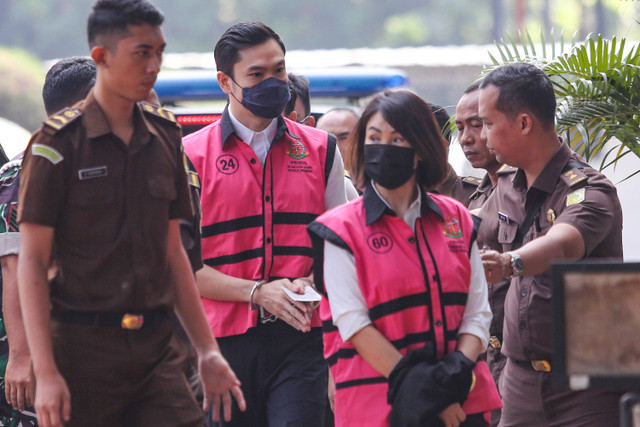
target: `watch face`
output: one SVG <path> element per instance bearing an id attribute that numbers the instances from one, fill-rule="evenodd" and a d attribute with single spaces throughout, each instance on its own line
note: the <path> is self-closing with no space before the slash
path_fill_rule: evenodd
<path id="1" fill-rule="evenodd" d="M 519 275 L 522 273 L 523 269 L 523 263 L 522 258 L 518 255 L 513 254 L 512 257 L 511 262 L 514 276 L 515 275 Z"/>

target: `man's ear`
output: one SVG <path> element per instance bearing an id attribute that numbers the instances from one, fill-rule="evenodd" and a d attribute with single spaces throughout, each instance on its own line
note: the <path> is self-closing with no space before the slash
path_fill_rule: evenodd
<path id="1" fill-rule="evenodd" d="M 311 127 L 315 127 L 316 121 L 315 117 L 312 115 L 310 115 L 307 119 L 305 123 L 306 125 Z"/>
<path id="2" fill-rule="evenodd" d="M 107 50 L 105 47 L 101 46 L 96 46 L 91 49 L 91 57 L 97 66 L 101 66 L 106 65 L 106 60 Z"/>
<path id="3" fill-rule="evenodd" d="M 291 120 L 295 122 L 296 120 L 297 122 L 297 113 L 294 109 L 289 115 L 285 116 L 286 118 Z"/>
<path id="4" fill-rule="evenodd" d="M 531 115 L 526 113 L 521 113 L 518 118 L 521 129 L 522 134 L 525 135 L 531 133 L 533 126 L 533 119 Z"/>
<path id="5" fill-rule="evenodd" d="M 219 84 L 221 88 L 225 94 L 231 94 L 232 90 L 231 86 L 232 82 L 231 78 L 225 73 L 221 71 L 217 71 L 217 79 Z"/>

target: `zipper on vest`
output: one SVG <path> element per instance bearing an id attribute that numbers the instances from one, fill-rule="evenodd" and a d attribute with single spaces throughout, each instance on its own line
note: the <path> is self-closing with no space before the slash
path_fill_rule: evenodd
<path id="1" fill-rule="evenodd" d="M 434 351 L 437 355 L 437 342 L 435 334 L 435 323 L 433 313 L 433 308 L 431 294 L 431 284 L 429 278 L 429 274 L 426 267 L 421 250 L 417 233 L 414 233 L 416 237 L 415 243 L 419 258 L 422 270 L 426 288 L 429 318 L 430 326 L 428 334 L 432 343 L 434 347 Z M 419 227 L 421 230 L 421 221 L 419 218 L 416 222 L 416 229 Z"/>

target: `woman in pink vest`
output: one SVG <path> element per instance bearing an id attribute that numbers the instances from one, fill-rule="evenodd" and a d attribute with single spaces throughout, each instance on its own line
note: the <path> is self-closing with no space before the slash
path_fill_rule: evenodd
<path id="1" fill-rule="evenodd" d="M 382 92 L 370 102 L 359 121 L 353 136 L 351 157 L 352 175 L 359 187 L 367 187 L 362 197 L 325 213 L 308 227 L 314 243 L 316 284 L 324 284 L 325 298 L 322 303 L 324 352 L 336 385 L 335 414 L 337 426 L 486 426 L 488 412 L 502 405 L 486 363 L 476 360 L 487 345 L 491 315 L 487 297 L 487 286 L 475 239 L 475 227 L 471 216 L 463 205 L 449 197 L 425 192 L 436 186 L 446 175 L 445 141 L 428 105 L 412 92 L 402 90 Z"/>

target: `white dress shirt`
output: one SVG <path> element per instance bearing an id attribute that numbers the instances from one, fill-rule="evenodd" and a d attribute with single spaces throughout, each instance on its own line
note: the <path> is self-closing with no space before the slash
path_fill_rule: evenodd
<path id="1" fill-rule="evenodd" d="M 369 317 L 368 308 L 358 282 L 354 256 L 348 251 L 325 240 L 324 251 L 324 283 L 329 298 L 331 311 L 334 325 L 338 327 L 339 332 L 343 341 L 347 341 L 357 332 L 366 326 L 372 323 Z M 470 256 L 471 274 L 468 298 L 458 334 L 466 333 L 476 336 L 481 340 L 483 348 L 487 346 L 489 335 L 489 328 L 492 316 L 488 299 L 488 288 L 477 245 L 474 241 Z M 421 194 L 418 190 L 418 196 L 408 209 L 403 219 L 415 233 L 415 221 L 420 216 L 421 208 Z M 374 186 L 371 186 L 382 200 L 390 207 Z"/>
<path id="2" fill-rule="evenodd" d="M 259 132 L 255 132 L 244 125 L 237 120 L 229 107 L 228 112 L 235 131 L 239 138 L 246 143 L 252 148 L 261 164 L 264 166 L 270 145 L 277 133 L 277 119 L 273 119 L 263 131 Z M 329 209 L 347 202 L 344 178 L 344 165 L 339 151 L 336 147 L 333 163 L 327 182 L 325 193 L 325 209 Z"/>

